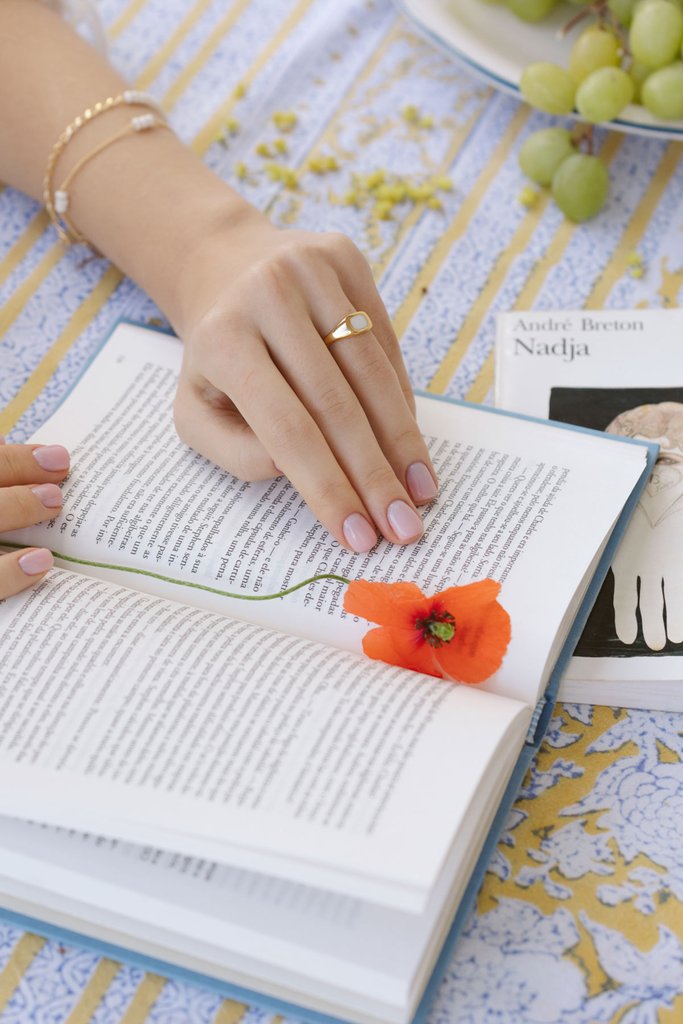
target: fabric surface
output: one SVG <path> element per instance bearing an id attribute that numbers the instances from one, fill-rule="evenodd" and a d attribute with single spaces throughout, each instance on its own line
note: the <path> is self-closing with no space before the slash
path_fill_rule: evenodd
<path id="1" fill-rule="evenodd" d="M 683 170 L 680 145 L 614 133 L 598 133 L 603 154 L 610 162 L 611 195 L 605 212 L 580 228 L 568 223 L 544 194 L 528 209 L 516 199 L 524 185 L 515 157 L 523 138 L 549 120 L 483 85 L 420 38 L 388 0 L 100 0 L 112 59 L 128 79 L 162 99 L 178 132 L 216 171 L 283 226 L 339 230 L 349 233 L 369 257 L 396 325 L 415 387 L 486 402 L 492 386 L 493 312 L 508 309 L 672 306 L 683 298 Z M 523 786 L 479 897 L 477 911 L 453 955 L 431 1013 L 430 1024 L 673 1024 L 683 1017 L 683 715 L 559 706 L 543 748 Z M 44 213 L 26 197 L 6 188 L 0 196 L 0 431 L 22 441 L 51 413 L 118 317 L 164 322 L 149 300 L 103 260 L 83 263 L 83 251 L 62 251 Z M 2 925 L 0 932 L 0 1024 L 266 1024 L 269 1014 Z M 380 209 L 369 195 L 368 174 L 399 174 L 413 186 L 444 178 L 429 198 Z M 254 147 L 281 137 L 271 117 L 276 110 L 296 113 L 296 124 L 284 137 L 289 151 L 274 161 L 297 172 L 288 182 L 272 177 Z M 338 169 L 319 174 L 321 166 L 321 157 L 334 157 Z M 642 257 L 643 276 L 633 275 L 632 252 Z"/>

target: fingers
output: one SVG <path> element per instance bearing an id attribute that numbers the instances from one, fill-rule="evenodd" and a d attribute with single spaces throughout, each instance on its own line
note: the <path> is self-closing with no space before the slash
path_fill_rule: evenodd
<path id="1" fill-rule="evenodd" d="M 261 442 L 228 397 L 220 392 L 207 382 L 201 385 L 192 381 L 188 374 L 182 374 L 179 382 L 174 409 L 174 418 L 177 431 L 183 441 L 215 463 L 242 480 L 254 481 L 268 479 L 281 474 Z"/>
<path id="2" fill-rule="evenodd" d="M 56 484 L 65 478 L 69 466 L 69 454 L 62 446 L 17 445 L 7 444 L 4 438 L 0 438 L 0 533 L 34 525 L 54 518 L 62 505 L 62 492 Z M 20 592 L 40 581 L 53 564 L 53 556 L 48 549 L 30 548 L 0 556 L 0 601 Z"/>
<path id="3" fill-rule="evenodd" d="M 234 386 L 234 401 L 241 414 L 261 441 L 271 460 L 291 480 L 319 520 L 346 546 L 358 551 L 369 550 L 377 541 L 377 535 L 371 523 L 372 518 L 329 446 L 315 419 L 278 370 L 263 343 L 243 347 L 240 354 L 233 351 L 229 374 L 225 369 L 223 387 Z M 388 466 L 387 474 L 393 476 Z"/>
<path id="4" fill-rule="evenodd" d="M 367 417 L 373 434 L 395 473 L 416 504 L 423 504 L 435 499 L 438 490 L 436 478 L 428 451 L 408 403 L 402 403 L 400 383 L 393 366 L 371 332 L 361 336 L 336 342 L 331 347 L 331 354 L 358 398 Z"/>
<path id="5" fill-rule="evenodd" d="M 5 443 L 0 446 L 0 488 L 19 484 L 56 483 L 64 479 L 69 467 L 69 455 L 64 447 L 57 445 L 44 446 L 38 445 L 14 445 Z"/>
<path id="6" fill-rule="evenodd" d="M 661 575 L 641 575 L 640 592 L 640 610 L 645 643 L 651 650 L 658 651 L 663 649 L 666 643 L 666 634 L 664 622 L 664 599 Z"/>
<path id="7" fill-rule="evenodd" d="M 53 564 L 53 558 L 51 552 L 46 549 L 38 548 L 31 548 L 0 556 L 0 600 L 3 600 L 28 588 L 41 580 Z"/>
<path id="8" fill-rule="evenodd" d="M 62 491 L 55 483 L 43 483 L 31 486 L 0 487 L 0 533 L 32 526 L 49 520 L 55 517 L 62 505 Z"/>
<path id="9" fill-rule="evenodd" d="M 683 582 L 674 570 L 671 578 L 667 577 L 664 582 L 664 591 L 667 621 L 667 637 L 673 643 L 683 643 Z"/>
<path id="10" fill-rule="evenodd" d="M 637 576 L 632 573 L 618 571 L 613 565 L 612 569 L 614 576 L 614 590 L 613 603 L 615 618 L 615 629 L 618 639 L 625 644 L 633 644 L 637 638 L 638 626 L 636 612 L 638 605 Z"/>
<path id="11" fill-rule="evenodd" d="M 366 357 L 356 357 L 353 376 L 361 395 L 351 386 L 312 325 L 304 326 L 307 316 L 292 303 L 288 312 L 280 317 L 277 326 L 277 342 L 272 342 L 271 355 L 303 406 L 310 414 L 338 465 L 374 522 L 388 540 L 408 544 L 423 533 L 422 523 L 404 484 L 407 466 L 429 461 L 425 446 L 410 412 L 402 399 L 395 375 L 384 354 L 371 336 L 365 335 L 347 340 L 363 344 Z M 437 488 L 425 467 L 433 497 Z M 387 424 L 388 410 L 393 413 L 393 423 Z M 274 455 L 276 463 L 286 469 L 279 457 Z M 381 397 L 374 394 L 374 388 L 380 389 Z M 308 454 L 302 450 L 304 461 Z M 380 404 L 385 414 L 382 419 Z"/>
<path id="12" fill-rule="evenodd" d="M 372 331 L 335 342 L 329 346 L 321 345 L 319 338 L 333 328 L 354 306 L 341 288 L 337 277 L 329 268 L 321 267 L 318 272 L 318 288 L 311 293 L 310 311 L 303 308 L 298 312 L 290 303 L 289 314 L 268 325 L 266 334 L 274 358 L 308 408 L 315 409 L 320 403 L 320 396 L 328 394 L 332 405 L 350 401 L 351 396 L 330 367 L 329 359 L 331 355 L 359 403 L 355 410 L 363 413 L 371 430 L 364 429 L 364 443 L 371 444 L 375 459 L 382 453 L 413 502 L 420 504 L 433 500 L 437 492 L 436 478 L 428 452 L 394 366 Z M 312 318 L 314 330 L 301 330 L 307 314 Z M 316 417 L 329 443 L 331 435 L 321 418 Z M 369 499 L 361 483 L 360 493 L 366 503 Z M 343 438 L 345 423 L 334 433 Z M 302 365 L 309 372 L 301 374 Z"/>
<path id="13" fill-rule="evenodd" d="M 405 401 L 414 417 L 416 409 L 414 395 L 400 349 L 400 345 L 387 311 L 377 289 L 371 268 L 362 253 L 347 239 L 342 236 L 343 240 L 334 251 L 339 254 L 335 260 L 335 266 L 341 285 L 351 302 L 351 309 L 359 309 L 368 312 L 373 323 L 373 333 L 394 370 Z"/>

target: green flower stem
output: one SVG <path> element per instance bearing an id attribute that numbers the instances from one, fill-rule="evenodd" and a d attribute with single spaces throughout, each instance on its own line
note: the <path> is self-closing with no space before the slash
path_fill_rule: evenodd
<path id="1" fill-rule="evenodd" d="M 331 580 L 346 584 L 350 583 L 349 579 L 333 574 L 322 574 L 311 577 L 277 593 L 259 595 L 230 592 L 198 583 L 181 580 L 144 569 L 117 565 L 81 559 L 52 550 L 53 556 L 63 561 L 80 565 L 140 575 L 168 583 L 199 590 L 225 597 L 241 600 L 256 601 L 264 601 L 277 599 L 288 595 L 315 582 L 323 580 Z M 24 546 L 0 540 L 0 545 L 15 550 L 21 550 Z"/>

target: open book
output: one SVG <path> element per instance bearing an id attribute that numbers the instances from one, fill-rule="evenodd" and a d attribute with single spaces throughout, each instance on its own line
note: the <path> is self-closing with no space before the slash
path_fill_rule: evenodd
<path id="1" fill-rule="evenodd" d="M 683 711 L 683 328 L 683 310 L 548 311 L 499 315 L 496 348 L 496 405 L 509 410 L 629 436 L 638 436 L 656 441 L 660 447 L 659 459 L 578 643 L 560 688 L 559 699 L 655 710 Z"/>
<path id="2" fill-rule="evenodd" d="M 349 553 L 327 534 L 284 478 L 253 484 L 239 482 L 178 442 L 171 422 L 181 344 L 158 332 L 120 324 L 64 404 L 33 440 L 65 443 L 73 452 L 63 511 L 53 522 L 12 536 L 14 542 L 50 546 L 62 559 L 41 585 L 0 605 L 0 906 L 123 948 L 223 982 L 242 998 L 274 997 L 299 1015 L 312 1010 L 359 1022 L 407 1022 L 416 1014 L 454 917 L 460 926 L 472 900 L 503 816 L 550 713 L 560 657 L 577 614 L 579 619 L 655 458 L 649 446 L 428 398 L 419 399 L 419 417 L 441 482 L 440 498 L 425 512 L 426 534 L 420 542 L 404 549 L 383 542 L 367 555 Z M 323 572 L 371 580 L 412 580 L 428 592 L 490 576 L 502 581 L 501 601 L 512 617 L 512 640 L 501 670 L 480 688 L 458 685 L 368 660 L 359 651 L 366 624 L 342 612 L 343 585 L 317 582 L 277 602 L 243 602 L 222 593 L 265 594 Z"/>

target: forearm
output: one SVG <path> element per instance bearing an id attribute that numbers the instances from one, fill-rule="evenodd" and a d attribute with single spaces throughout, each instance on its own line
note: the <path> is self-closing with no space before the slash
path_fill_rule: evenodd
<path id="1" fill-rule="evenodd" d="M 193 276 L 192 265 L 200 240 L 256 213 L 167 129 L 157 128 L 118 140 L 81 168 L 70 189 L 70 216 L 80 232 L 153 297 L 179 330 L 187 317 L 190 300 L 179 283 Z M 96 50 L 79 38 L 60 18 L 35 0 L 0 0 L 0 179 L 42 201 L 43 175 L 51 149 L 63 129 L 89 106 L 130 87 Z M 55 183 L 58 187 L 78 160 L 129 123 L 131 116 L 142 110 L 123 105 L 101 116 L 76 134 L 65 149 L 56 169 Z"/>

